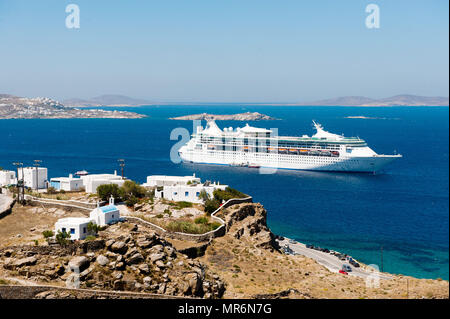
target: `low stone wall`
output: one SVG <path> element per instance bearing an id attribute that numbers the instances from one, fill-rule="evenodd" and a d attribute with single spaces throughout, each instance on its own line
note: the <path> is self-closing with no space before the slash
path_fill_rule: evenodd
<path id="1" fill-rule="evenodd" d="M 74 298 L 85 299 L 186 299 L 186 297 L 146 293 L 110 291 L 87 289 L 74 289 L 62 287 L 50 286 L 31 286 L 9 285 L 0 285 L 0 299 L 32 299 L 39 298 L 38 294 L 45 292 L 48 292 L 57 298 L 66 299 Z"/>
<path id="2" fill-rule="evenodd" d="M 79 209 L 87 211 L 91 211 L 97 207 L 97 204 L 91 203 L 82 202 L 70 200 L 57 200 L 41 198 L 34 197 L 29 195 L 25 195 L 25 198 L 28 203 L 32 205 L 37 205 L 36 204 L 40 205 L 44 205 L 47 207 L 64 207 L 67 209 Z"/>
<path id="3" fill-rule="evenodd" d="M 224 204 L 211 214 L 211 218 L 221 223 L 221 226 L 214 230 L 204 234 L 192 234 L 176 232 L 170 232 L 157 225 L 137 217 L 128 216 L 125 218 L 129 221 L 142 225 L 151 229 L 156 233 L 161 236 L 179 240 L 193 241 L 196 242 L 204 242 L 212 240 L 214 238 L 224 236 L 226 232 L 225 223 L 221 218 L 214 216 L 223 209 L 229 207 L 233 205 L 244 203 L 252 203 L 252 197 L 248 197 L 246 198 L 241 198 L 231 199 L 224 203 Z"/>

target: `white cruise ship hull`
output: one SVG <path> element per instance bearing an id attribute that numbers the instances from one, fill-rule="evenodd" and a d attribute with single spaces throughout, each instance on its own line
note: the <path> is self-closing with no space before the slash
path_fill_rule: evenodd
<path id="1" fill-rule="evenodd" d="M 269 168 L 303 170 L 328 171 L 355 172 L 362 172 L 375 173 L 381 170 L 388 164 L 402 155 L 375 155 L 364 157 L 351 156 L 333 157 L 302 155 L 276 154 L 266 153 L 250 153 L 223 151 L 217 151 L 191 150 L 184 146 L 179 151 L 181 159 L 186 162 L 226 165 L 243 165 L 250 164 L 253 166 L 257 166 Z"/>

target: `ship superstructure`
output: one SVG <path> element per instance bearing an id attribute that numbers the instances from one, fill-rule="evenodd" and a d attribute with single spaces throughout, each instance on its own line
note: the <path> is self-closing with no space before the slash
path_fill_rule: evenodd
<path id="1" fill-rule="evenodd" d="M 325 131 L 321 125 L 313 121 L 316 132 L 313 136 L 304 135 L 300 137 L 275 135 L 273 131 L 262 128 L 252 127 L 247 124 L 241 128 L 225 128 L 221 130 L 214 121 L 209 120 L 205 128 L 198 126 L 190 141 L 179 149 L 180 156 L 185 162 L 218 164 L 236 166 L 260 167 L 290 169 L 332 171 L 363 172 L 375 173 L 394 160 L 403 156 L 399 155 L 379 155 L 370 148 L 364 140 L 357 137 L 347 137 Z"/>

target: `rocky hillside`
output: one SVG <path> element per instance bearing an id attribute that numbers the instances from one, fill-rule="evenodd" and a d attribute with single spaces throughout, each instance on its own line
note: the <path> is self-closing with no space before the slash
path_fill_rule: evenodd
<path id="1" fill-rule="evenodd" d="M 216 238 L 207 248 L 204 255 L 199 259 L 211 271 L 218 274 L 228 285 L 223 298 L 350 298 L 354 299 L 367 298 L 419 298 L 449 298 L 449 282 L 442 280 L 417 279 L 405 276 L 393 276 L 393 280 L 381 280 L 379 288 L 368 288 L 364 279 L 359 277 L 349 276 L 331 272 L 312 259 L 299 255 L 287 255 L 279 251 L 274 235 L 267 226 L 267 213 L 261 204 L 242 204 L 232 206 L 224 210 L 219 217 L 225 220 L 227 227 L 227 232 L 224 237 Z M 405 290 L 408 282 L 409 291 Z"/>
<path id="2" fill-rule="evenodd" d="M 218 276 L 210 272 L 205 265 L 198 261 L 191 260 L 176 251 L 171 244 L 153 233 L 136 225 L 125 223 L 115 225 L 100 233 L 100 237 L 95 240 L 72 244 L 62 247 L 57 244 L 46 246 L 26 246 L 7 247 L 0 250 L 0 278 L 32 282 L 32 284 L 47 284 L 63 286 L 76 284 L 78 278 L 80 287 L 93 289 L 153 293 L 174 296 L 186 296 L 208 298 L 221 298 L 225 290 L 225 286 Z"/>
<path id="3" fill-rule="evenodd" d="M 329 99 L 311 102 L 296 104 L 297 105 L 320 106 L 449 106 L 449 97 L 431 97 L 412 95 L 404 94 L 385 98 L 377 99 L 370 98 L 362 96 L 348 96 Z"/>
<path id="4" fill-rule="evenodd" d="M 110 106 L 139 106 L 152 104 L 152 102 L 147 100 L 139 99 L 132 98 L 127 96 L 119 95 L 107 94 L 109 95 L 103 95 L 91 98 L 92 99 L 77 99 L 79 98 L 68 99 L 63 101 L 64 105 L 72 107 L 87 107 Z"/>
<path id="5" fill-rule="evenodd" d="M 145 117 L 144 115 L 131 112 L 119 111 L 109 111 L 98 109 L 87 109 L 81 110 L 79 109 L 66 107 L 57 101 L 47 98 L 27 98 L 4 94 L 0 94 L 0 119 L 36 119 L 34 118 L 51 119 L 80 118 L 141 118 Z"/>

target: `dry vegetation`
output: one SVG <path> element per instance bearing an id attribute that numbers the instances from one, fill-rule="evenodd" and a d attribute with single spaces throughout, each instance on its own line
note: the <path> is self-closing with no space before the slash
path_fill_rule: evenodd
<path id="1" fill-rule="evenodd" d="M 395 276 L 394 280 L 387 281 L 381 280 L 379 288 L 366 288 L 365 280 L 361 278 L 332 273 L 311 259 L 300 256 L 285 255 L 277 252 L 271 252 L 266 249 L 252 248 L 252 242 L 242 238 L 238 240 L 228 235 L 224 237 L 215 239 L 213 243 L 209 246 L 201 260 L 205 263 L 227 283 L 227 288 L 224 298 L 248 298 L 258 294 L 271 294 L 292 288 L 297 290 L 301 293 L 291 295 L 290 298 L 353 298 L 357 299 L 366 298 L 449 298 L 449 285 L 448 281 L 427 280 L 401 276 Z M 409 281 L 409 297 L 407 293 L 407 277 Z"/>

